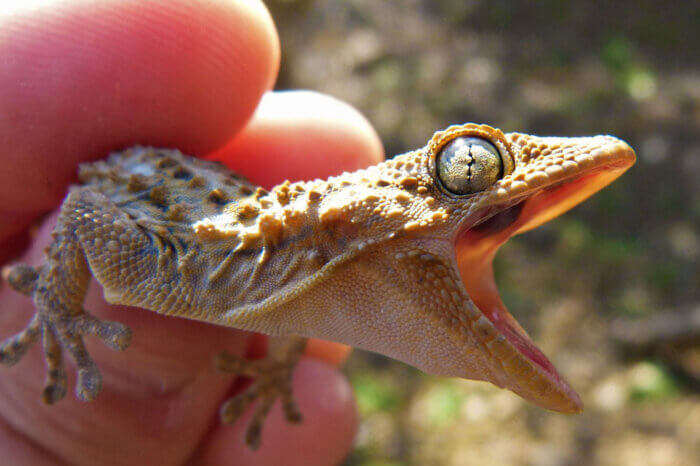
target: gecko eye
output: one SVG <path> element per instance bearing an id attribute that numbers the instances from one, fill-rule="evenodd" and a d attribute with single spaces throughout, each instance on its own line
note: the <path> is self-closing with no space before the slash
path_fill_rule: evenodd
<path id="1" fill-rule="evenodd" d="M 484 139 L 476 137 L 458 137 L 445 145 L 437 155 L 437 172 L 439 180 L 447 190 L 454 194 L 461 195 L 472 194 L 485 190 L 501 178 L 503 173 L 503 162 L 498 150 L 493 144 Z"/>

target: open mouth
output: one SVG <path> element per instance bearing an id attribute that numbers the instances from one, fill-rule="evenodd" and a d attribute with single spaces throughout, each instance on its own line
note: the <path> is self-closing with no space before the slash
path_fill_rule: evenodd
<path id="1" fill-rule="evenodd" d="M 532 229 L 552 219 L 581 202 L 610 183 L 632 164 L 628 161 L 596 167 L 583 173 L 535 188 L 502 205 L 495 214 L 493 207 L 467 222 L 472 225 L 458 235 L 456 243 L 456 257 L 463 284 L 475 304 L 513 348 L 520 367 L 525 367 L 521 373 L 507 373 L 505 385 L 523 397 L 541 406 L 561 412 L 572 413 L 581 411 L 582 405 L 579 397 L 558 372 L 542 351 L 537 348 L 525 331 L 511 315 L 500 298 L 494 279 L 492 261 L 499 247 L 512 236 Z"/>

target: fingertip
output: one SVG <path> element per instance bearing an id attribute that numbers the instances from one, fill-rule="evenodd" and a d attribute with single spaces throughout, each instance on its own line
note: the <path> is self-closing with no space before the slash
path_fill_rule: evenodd
<path id="1" fill-rule="evenodd" d="M 352 350 L 351 346 L 339 343 L 316 339 L 309 339 L 306 347 L 305 356 L 320 360 L 332 365 L 338 366 L 343 364 L 349 356 Z"/>
<path id="2" fill-rule="evenodd" d="M 284 464 L 290 466 L 299 465 L 323 465 L 340 463 L 351 449 L 358 422 L 353 392 L 346 378 L 336 368 L 320 362 L 306 359 L 300 362 L 294 374 L 294 394 L 303 417 L 301 424 L 290 424 L 285 420 L 279 402 L 275 403 L 263 427 L 261 444 L 258 450 L 252 451 L 242 441 L 253 407 L 234 426 L 217 425 L 210 437 L 207 447 L 195 463 L 208 465 L 229 464 L 233 457 L 238 465 Z"/>
<path id="3" fill-rule="evenodd" d="M 222 149 L 212 154 L 208 158 L 219 160 L 245 175 L 254 182 L 268 187 L 285 179 L 297 180 L 325 177 L 345 171 L 356 170 L 381 161 L 384 156 L 382 145 L 377 133 L 367 119 L 352 106 L 330 96 L 311 91 L 285 91 L 266 93 L 247 127 Z"/>
<path id="4" fill-rule="evenodd" d="M 324 340 L 308 338 L 304 354 L 307 357 L 319 360 L 335 366 L 339 366 L 343 364 L 349 356 L 352 350 L 350 346 L 343 344 Z M 246 354 L 247 357 L 251 359 L 263 358 L 267 353 L 267 342 L 268 338 L 266 335 L 253 333 Z"/>
<path id="5" fill-rule="evenodd" d="M 155 0 L 150 2 L 113 0 L 90 2 L 79 0 L 42 0 L 42 8 L 24 8 L 22 2 L 12 2 L 18 6 L 0 10 L 0 56 L 4 57 L 0 71 L 0 154 L 4 169 L 0 174 L 0 211 L 36 213 L 50 208 L 64 195 L 66 185 L 74 179 L 77 163 L 106 155 L 109 151 L 138 143 L 166 147 L 177 147 L 186 153 L 204 154 L 222 145 L 248 121 L 264 92 L 273 86 L 279 63 L 279 41 L 270 15 L 260 1 L 188 0 Z"/>

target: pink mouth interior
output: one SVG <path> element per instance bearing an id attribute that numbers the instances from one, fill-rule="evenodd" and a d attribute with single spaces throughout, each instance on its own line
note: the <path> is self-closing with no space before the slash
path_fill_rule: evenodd
<path id="1" fill-rule="evenodd" d="M 536 347 L 527 334 L 507 310 L 498 293 L 493 274 L 492 263 L 493 256 L 498 248 L 510 235 L 501 240 L 504 234 L 500 232 L 492 236 L 484 236 L 479 229 L 465 231 L 460 237 L 457 244 L 457 255 L 462 281 L 469 295 L 479 309 L 509 341 L 514 346 L 524 355 L 548 374 L 555 380 L 561 380 L 559 374 L 543 352 Z M 477 255 L 472 253 L 474 247 L 483 254 Z M 505 230 L 511 230 L 510 226 Z"/>
<path id="2" fill-rule="evenodd" d="M 515 205 L 504 209 L 483 222 L 461 233 L 456 241 L 456 256 L 463 283 L 468 293 L 478 308 L 508 340 L 518 350 L 547 374 L 555 384 L 565 383 L 551 362 L 534 344 L 525 331 L 510 314 L 500 298 L 493 275 L 492 260 L 499 247 L 513 235 L 532 229 L 568 210 L 602 188 L 620 175 L 621 171 L 605 167 L 559 184 L 539 191 Z M 482 218 L 489 214 L 485 211 Z"/>
<path id="3" fill-rule="evenodd" d="M 526 335 L 521 335 L 517 329 L 500 318 L 505 313 L 512 318 L 509 312 L 504 308 L 501 309 L 496 309 L 487 316 L 507 339 L 523 354 L 547 372 L 558 379 L 560 377 L 554 366 L 547 358 L 542 351 L 537 348 Z"/>

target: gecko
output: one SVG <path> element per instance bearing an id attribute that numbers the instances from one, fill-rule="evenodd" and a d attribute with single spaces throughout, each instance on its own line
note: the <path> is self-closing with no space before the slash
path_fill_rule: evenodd
<path id="1" fill-rule="evenodd" d="M 512 236 L 533 229 L 572 208 L 616 179 L 635 162 L 635 152 L 626 142 L 612 136 L 544 137 L 500 130 L 487 125 L 467 123 L 436 132 L 425 146 L 368 168 L 322 180 L 282 183 L 267 191 L 215 162 L 189 157 L 176 150 L 137 146 L 79 168 L 80 185 L 71 186 L 62 206 L 44 262 L 36 267 L 20 264 L 9 267 L 4 275 L 12 288 L 32 298 L 37 311 L 24 330 L 0 344 L 0 362 L 8 366 L 17 363 L 35 341 L 42 340 L 47 371 L 42 400 L 50 405 L 65 397 L 68 388 L 63 352 L 72 358 L 77 368 L 76 397 L 92 401 L 101 390 L 101 374 L 84 346 L 83 337 L 95 336 L 117 351 L 129 346 L 131 330 L 122 323 L 97 319 L 82 307 L 91 276 L 103 286 L 106 301 L 140 307 L 162 314 L 270 335 L 267 358 L 253 361 L 225 353 L 214 355 L 215 364 L 221 371 L 255 378 L 247 390 L 224 402 L 219 413 L 223 423 L 233 423 L 252 403 L 258 403 L 245 433 L 247 445 L 257 449 L 264 420 L 272 404 L 280 399 L 287 421 L 299 422 L 302 417 L 294 400 L 290 379 L 308 338 L 326 339 L 381 353 L 436 375 L 482 380 L 510 390 L 536 405 L 566 414 L 582 411 L 581 399 L 506 309 L 495 285 L 492 260 L 499 247 Z"/>

